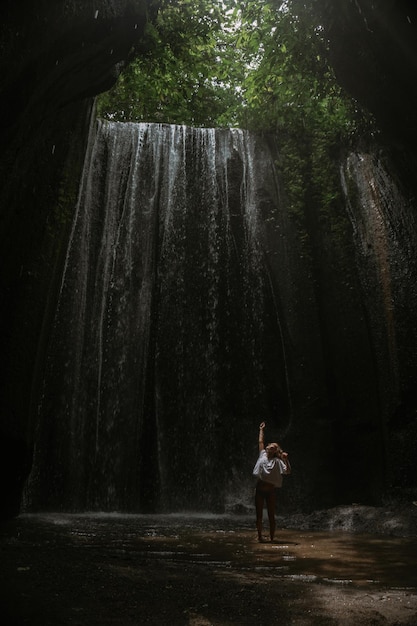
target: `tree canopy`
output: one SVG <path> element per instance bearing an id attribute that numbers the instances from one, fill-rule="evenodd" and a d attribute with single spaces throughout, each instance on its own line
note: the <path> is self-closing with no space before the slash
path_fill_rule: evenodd
<path id="1" fill-rule="evenodd" d="M 314 3 L 294 0 L 156 0 L 157 9 L 148 26 L 144 39 L 139 43 L 136 57 L 123 72 L 112 90 L 100 96 L 98 103 L 98 116 L 111 120 L 140 122 L 144 121 L 183 124 L 207 127 L 238 127 L 276 134 L 280 139 L 283 166 L 287 171 L 288 196 L 295 214 L 305 202 L 306 180 L 314 180 L 314 193 L 319 193 L 323 207 L 333 203 L 336 191 L 334 184 L 329 182 L 335 176 L 334 159 L 335 150 L 348 143 L 358 130 L 369 129 L 370 121 L 354 100 L 341 89 L 328 62 L 327 45 L 325 33 L 314 11 Z"/>
<path id="2" fill-rule="evenodd" d="M 298 0 L 279 1 L 275 0 L 198 0 L 160 0 L 155 17 L 149 23 L 145 37 L 138 47 L 139 54 L 128 66 L 113 89 L 100 97 L 97 110 L 102 117 L 123 121 L 153 121 L 204 126 L 237 126 L 260 129 L 274 129 L 293 125 L 305 127 L 319 119 L 345 133 L 351 132 L 356 117 L 355 104 L 341 91 L 327 62 L 325 36 L 313 13 Z"/>

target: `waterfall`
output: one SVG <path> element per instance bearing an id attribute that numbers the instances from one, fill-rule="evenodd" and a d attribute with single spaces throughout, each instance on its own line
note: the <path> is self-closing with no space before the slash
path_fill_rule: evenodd
<path id="1" fill-rule="evenodd" d="M 289 404 L 284 346 L 276 295 L 265 267 L 264 231 L 265 205 L 272 205 L 278 212 L 273 160 L 265 141 L 243 130 L 204 129 L 158 124 L 111 123 L 99 121 L 88 150 L 50 341 L 40 402 L 34 466 L 29 487 L 31 507 L 35 509 L 152 511 L 157 510 L 224 510 L 230 502 L 250 497 L 250 478 L 257 425 L 263 419 L 277 420 L 277 406 L 283 414 Z"/>

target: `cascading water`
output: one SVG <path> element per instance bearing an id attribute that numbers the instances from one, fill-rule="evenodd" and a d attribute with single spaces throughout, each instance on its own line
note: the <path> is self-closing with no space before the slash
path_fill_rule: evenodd
<path id="1" fill-rule="evenodd" d="M 265 267 L 262 212 L 267 202 L 277 210 L 277 192 L 267 196 L 273 177 L 273 161 L 265 142 L 242 130 L 219 130 L 152 124 L 99 123 L 87 153 L 80 195 L 63 274 L 54 327 L 51 334 L 40 406 L 34 465 L 28 489 L 29 509 L 150 511 L 191 509 L 221 510 L 233 500 L 249 498 L 250 475 L 254 459 L 253 442 L 259 420 L 287 411 L 289 404 L 284 346 L 275 294 Z"/>

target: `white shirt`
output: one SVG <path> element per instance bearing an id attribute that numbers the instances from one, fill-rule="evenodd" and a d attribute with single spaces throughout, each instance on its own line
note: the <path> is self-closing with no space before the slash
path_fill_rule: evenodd
<path id="1" fill-rule="evenodd" d="M 263 481 L 274 484 L 277 487 L 281 487 L 283 480 L 282 475 L 287 472 L 287 466 L 282 460 L 277 457 L 275 457 L 268 459 L 267 452 L 263 449 L 259 455 L 258 459 L 253 470 L 253 475 Z"/>

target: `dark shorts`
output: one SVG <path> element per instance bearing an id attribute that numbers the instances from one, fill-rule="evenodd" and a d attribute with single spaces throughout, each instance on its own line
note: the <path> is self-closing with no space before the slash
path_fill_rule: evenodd
<path id="1" fill-rule="evenodd" d="M 276 491 L 276 487 L 271 483 L 268 483 L 264 481 L 258 480 L 255 492 L 258 497 L 260 496 L 267 500 L 275 495 Z"/>

